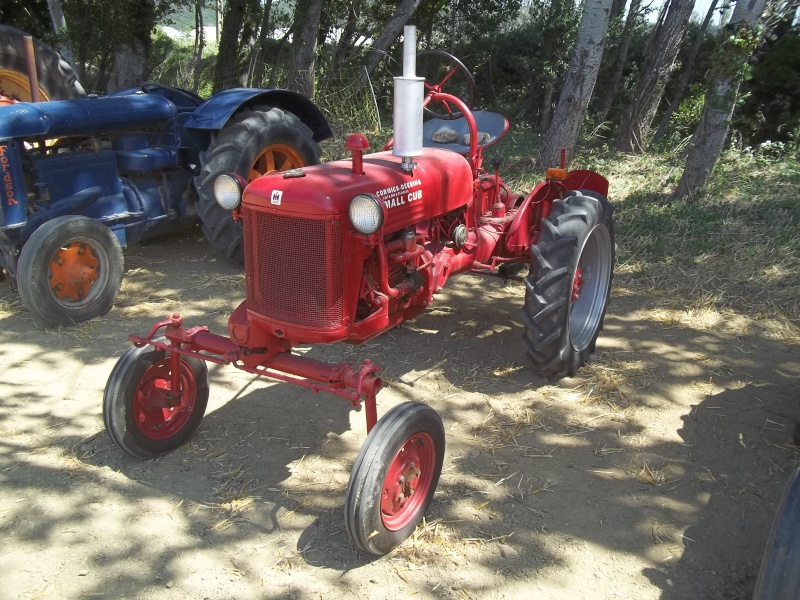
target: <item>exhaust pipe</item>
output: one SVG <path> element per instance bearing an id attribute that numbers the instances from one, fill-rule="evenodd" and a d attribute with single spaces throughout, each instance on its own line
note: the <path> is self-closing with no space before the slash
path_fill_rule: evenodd
<path id="1" fill-rule="evenodd" d="M 406 173 L 412 173 L 415 165 L 413 158 L 422 155 L 423 132 L 422 128 L 424 89 L 424 78 L 416 76 L 416 26 L 404 26 L 403 62 L 403 75 L 399 77 L 394 77 L 394 95 L 393 118 L 394 136 L 393 155 L 402 158 L 401 167 Z"/>

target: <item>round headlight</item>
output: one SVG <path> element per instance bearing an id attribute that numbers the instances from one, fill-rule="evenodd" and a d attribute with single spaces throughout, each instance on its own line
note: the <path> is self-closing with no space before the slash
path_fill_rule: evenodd
<path id="1" fill-rule="evenodd" d="M 376 232 L 383 224 L 384 213 L 380 201 L 375 197 L 364 193 L 353 198 L 349 206 L 349 217 L 352 224 L 356 230 L 363 234 L 368 235 Z"/>
<path id="2" fill-rule="evenodd" d="M 238 207 L 241 201 L 243 188 L 243 184 L 240 178 L 235 175 L 223 173 L 217 176 L 213 183 L 213 190 L 214 198 L 221 207 L 226 210 L 233 210 Z"/>

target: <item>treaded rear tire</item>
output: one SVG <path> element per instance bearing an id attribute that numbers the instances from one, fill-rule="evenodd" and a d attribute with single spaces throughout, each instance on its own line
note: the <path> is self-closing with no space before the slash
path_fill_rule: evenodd
<path id="1" fill-rule="evenodd" d="M 68 63 L 51 47 L 39 40 L 34 39 L 34 45 L 39 83 L 39 87 L 44 91 L 50 100 L 59 100 L 76 98 L 86 95 L 84 89 L 78 81 L 76 73 Z M 5 25 L 0 25 L 0 71 L 6 69 L 21 74 L 27 82 L 27 69 L 24 51 L 23 38 L 26 34 L 21 30 Z M 21 100 L 31 100 L 29 98 L 21 98 Z"/>
<path id="2" fill-rule="evenodd" d="M 543 221 L 538 243 L 532 247 L 530 274 L 525 278 L 526 296 L 522 314 L 525 327 L 524 341 L 534 369 L 551 380 L 574 375 L 579 368 L 586 363 L 595 346 L 609 300 L 615 255 L 613 208 L 606 198 L 596 194 L 586 195 L 572 192 L 564 199 L 554 200 L 549 217 Z"/>
<path id="3" fill-rule="evenodd" d="M 202 230 L 215 247 L 223 252 L 227 258 L 237 262 L 243 262 L 243 226 L 233 220 L 231 212 L 221 208 L 213 198 L 212 186 L 214 178 L 221 173 L 236 173 L 249 180 L 248 175 L 256 159 L 272 146 L 290 146 L 296 151 L 304 164 L 291 167 L 318 164 L 321 150 L 313 139 L 312 131 L 294 115 L 278 108 L 261 106 L 240 111 L 222 130 L 212 133 L 211 143 L 206 151 L 200 153 L 201 171 L 194 180 L 198 195 L 196 211 L 202 223 Z"/>

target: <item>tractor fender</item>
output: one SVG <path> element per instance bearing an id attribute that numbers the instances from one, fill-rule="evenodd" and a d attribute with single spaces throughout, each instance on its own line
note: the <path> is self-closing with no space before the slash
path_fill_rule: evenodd
<path id="1" fill-rule="evenodd" d="M 330 127 L 322 113 L 316 105 L 301 94 L 287 90 L 277 89 L 233 88 L 218 93 L 199 106 L 187 119 L 183 125 L 184 129 L 209 130 L 221 130 L 233 115 L 241 109 L 264 104 L 282 109 L 295 115 L 311 129 L 314 141 L 318 142 L 330 138 L 333 134 Z"/>

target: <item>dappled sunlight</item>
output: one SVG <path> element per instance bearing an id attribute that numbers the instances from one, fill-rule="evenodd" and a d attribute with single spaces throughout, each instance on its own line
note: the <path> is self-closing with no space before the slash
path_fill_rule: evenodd
<path id="1" fill-rule="evenodd" d="M 227 314 L 242 300 L 241 276 L 234 266 L 198 261 L 171 273 L 149 258 L 167 251 L 156 245 L 135 249 L 125 302 L 103 317 L 70 329 L 42 330 L 24 313 L 0 318 L 3 333 L 0 468 L 0 532 L 28 550 L 42 552 L 41 584 L 33 584 L 22 569 L 23 555 L 0 558 L 4 572 L 14 572 L 14 589 L 54 594 L 58 565 L 47 563 L 51 553 L 72 543 L 69 567 L 79 573 L 83 594 L 144 594 L 167 589 L 183 597 L 252 594 L 252 590 L 290 590 L 300 596 L 349 590 L 358 572 L 378 581 L 397 580 L 396 591 L 433 598 L 440 593 L 478 595 L 495 593 L 497 585 L 522 598 L 535 587 L 545 597 L 581 590 L 556 578 L 565 568 L 585 578 L 607 578 L 629 597 L 657 597 L 659 577 L 704 550 L 727 560 L 729 548 L 745 546 L 751 561 L 758 555 L 785 470 L 798 456 L 788 443 L 800 360 L 790 324 L 775 318 L 772 325 L 712 305 L 680 304 L 679 297 L 643 295 L 636 286 L 616 288 L 595 356 L 576 376 L 550 383 L 530 371 L 521 340 L 522 285 L 471 276 L 456 277 L 423 316 L 363 345 L 302 346 L 295 351 L 315 360 L 356 364 L 369 357 L 379 363 L 386 386 L 377 399 L 379 417 L 401 401 L 425 401 L 441 414 L 448 440 L 443 473 L 425 522 L 407 542 L 383 559 L 360 554 L 346 537 L 342 513 L 350 468 L 366 436 L 364 408 L 354 409 L 344 400 L 252 376 L 227 366 L 210 365 L 211 398 L 201 429 L 188 444 L 159 460 L 139 462 L 122 454 L 104 433 L 100 409 L 104 384 L 130 333 L 142 334 L 165 315 L 180 309 L 196 324 L 224 334 Z M 720 545 L 712 541 L 711 525 L 731 531 Z M 202 255 L 199 241 L 179 249 L 187 256 Z M 36 526 L 25 511 L 32 497 Z M 14 302 L 7 291 L 0 302 Z"/>

